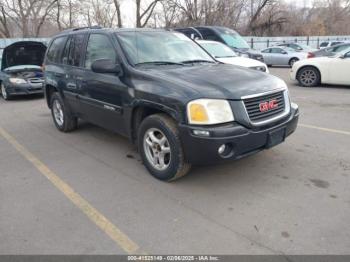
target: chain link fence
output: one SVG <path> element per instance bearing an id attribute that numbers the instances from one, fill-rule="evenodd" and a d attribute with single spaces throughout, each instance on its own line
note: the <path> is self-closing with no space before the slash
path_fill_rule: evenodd
<path id="1" fill-rule="evenodd" d="M 319 48 L 321 43 L 327 41 L 346 41 L 350 42 L 350 36 L 313 36 L 291 37 L 251 37 L 247 36 L 249 37 L 244 37 L 244 38 L 253 49 L 258 49 L 258 50 L 270 47 L 279 44 L 279 43 L 292 42 L 300 43 L 308 45 L 314 48 Z"/>

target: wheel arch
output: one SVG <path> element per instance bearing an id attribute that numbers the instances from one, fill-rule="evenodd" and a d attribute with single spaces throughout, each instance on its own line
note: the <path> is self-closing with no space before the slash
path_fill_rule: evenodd
<path id="1" fill-rule="evenodd" d="M 300 61 L 300 58 L 299 58 L 295 56 L 295 57 L 290 58 L 288 62 L 289 65 L 293 59 L 294 60 Z"/>
<path id="2" fill-rule="evenodd" d="M 166 106 L 159 104 L 151 102 L 140 101 L 132 107 L 131 114 L 130 113 L 129 131 L 130 129 L 129 135 L 132 142 L 135 143 L 137 140 L 137 131 L 142 121 L 147 117 L 151 115 L 158 114 L 166 114 L 177 122 L 181 121 L 181 119 L 178 112 L 175 110 Z"/>
<path id="3" fill-rule="evenodd" d="M 53 93 L 58 92 L 59 92 L 57 88 L 57 87 L 54 86 L 49 84 L 46 84 L 45 87 L 45 95 L 47 104 L 50 109 L 51 107 L 51 98 Z"/>

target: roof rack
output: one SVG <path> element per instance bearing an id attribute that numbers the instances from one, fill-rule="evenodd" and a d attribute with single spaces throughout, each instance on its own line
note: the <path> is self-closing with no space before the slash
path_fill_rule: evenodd
<path id="1" fill-rule="evenodd" d="M 82 30 L 87 29 L 104 29 L 100 26 L 88 26 L 84 27 L 80 27 L 67 29 L 60 32 L 59 34 L 71 32 Z"/>
<path id="2" fill-rule="evenodd" d="M 85 26 L 87 27 L 83 27 L 73 28 L 72 31 L 76 31 L 86 29 L 102 29 L 102 27 L 100 26 Z"/>

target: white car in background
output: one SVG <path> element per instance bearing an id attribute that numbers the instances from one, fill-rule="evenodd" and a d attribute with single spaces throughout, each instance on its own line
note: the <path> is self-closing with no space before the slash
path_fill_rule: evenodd
<path id="1" fill-rule="evenodd" d="M 197 40 L 196 42 L 218 61 L 226 64 L 230 64 L 249 68 L 269 73 L 269 71 L 267 65 L 257 60 L 239 56 L 230 48 L 227 46 L 219 42 L 213 41 L 201 40 Z"/>
<path id="2" fill-rule="evenodd" d="M 301 86 L 312 87 L 321 84 L 350 85 L 350 47 L 342 52 L 332 57 L 318 57 L 297 62 L 293 66 L 291 72 L 291 80 L 297 80 Z"/>

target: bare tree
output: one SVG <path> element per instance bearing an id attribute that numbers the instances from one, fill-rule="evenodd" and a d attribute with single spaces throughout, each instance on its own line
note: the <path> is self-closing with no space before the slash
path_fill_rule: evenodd
<path id="1" fill-rule="evenodd" d="M 3 0 L 3 11 L 20 30 L 23 37 L 34 36 L 38 36 L 42 27 L 48 16 L 52 11 L 54 7 L 57 0 Z"/>
<path id="2" fill-rule="evenodd" d="M 136 27 L 141 28 L 146 26 L 152 16 L 155 9 L 155 8 L 159 2 L 164 1 L 162 0 L 152 0 L 143 10 L 143 6 L 142 5 L 146 2 L 141 0 L 136 0 Z"/>
<path id="3" fill-rule="evenodd" d="M 7 15 L 3 6 L 1 6 L 0 9 L 0 33 L 2 37 L 9 38 L 11 35 L 9 27 L 8 19 Z"/>
<path id="4" fill-rule="evenodd" d="M 123 27 L 121 12 L 121 8 L 120 7 L 121 1 L 119 0 L 114 0 L 114 4 L 116 11 L 118 23 L 118 27 L 121 28 Z"/>

